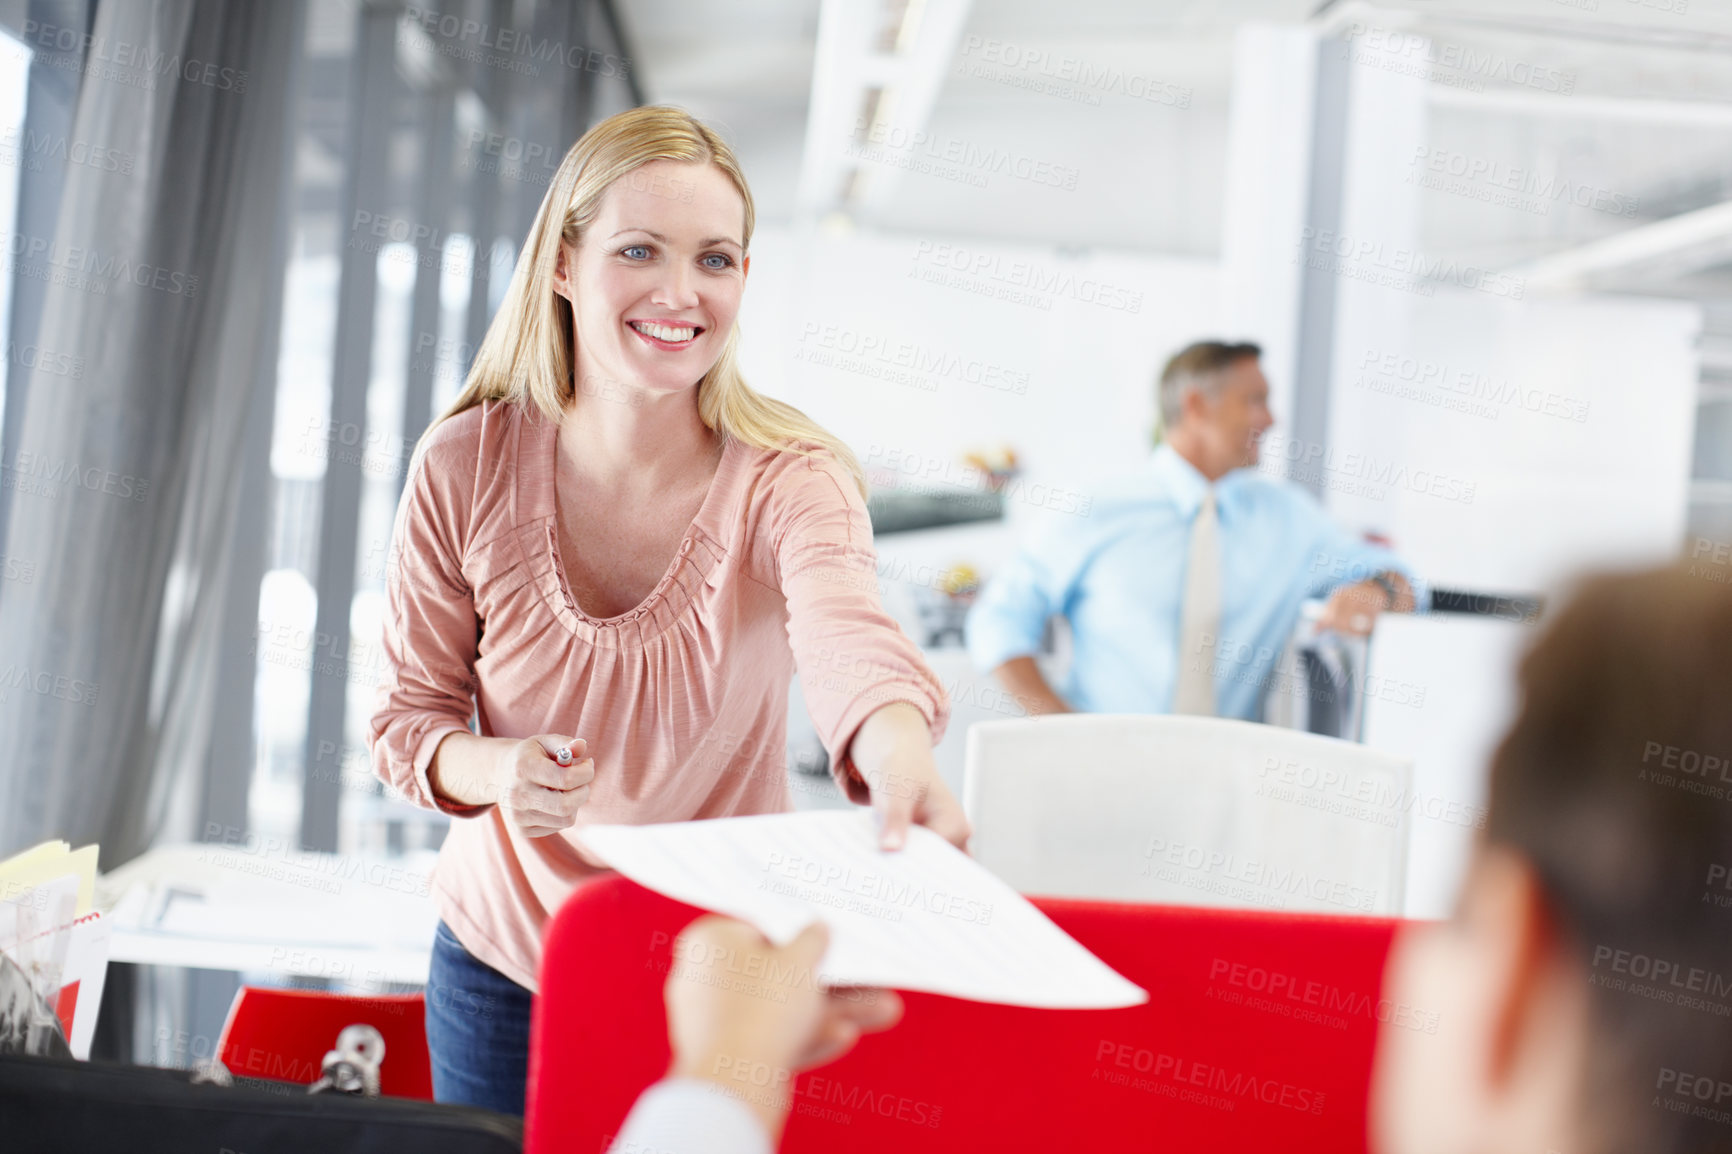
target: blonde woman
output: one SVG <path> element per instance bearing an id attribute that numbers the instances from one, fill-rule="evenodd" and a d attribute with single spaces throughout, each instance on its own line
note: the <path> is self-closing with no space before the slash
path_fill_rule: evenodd
<path id="1" fill-rule="evenodd" d="M 797 666 L 807 705 L 846 795 L 877 810 L 886 849 L 897 848 L 914 821 L 961 845 L 969 834 L 961 808 L 937 775 L 931 749 L 947 718 L 948 700 L 916 648 L 879 606 L 861 470 L 847 447 L 795 409 L 751 391 L 736 368 L 737 315 L 749 267 L 754 204 L 733 153 L 712 131 L 678 109 L 645 106 L 613 117 L 586 132 L 558 168 L 462 393 L 418 444 L 396 520 L 384 644 L 389 662 L 369 731 L 376 774 L 411 800 L 455 814 L 433 887 L 441 915 L 426 1002 L 436 1097 L 522 1113 L 530 1010 L 544 922 L 576 887 L 599 872 L 570 836 L 585 823 L 650 823 L 787 810 L 784 746 L 788 686 Z"/>

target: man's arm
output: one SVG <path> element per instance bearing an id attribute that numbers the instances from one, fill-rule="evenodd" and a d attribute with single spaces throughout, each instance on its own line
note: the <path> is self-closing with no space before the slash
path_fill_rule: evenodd
<path id="1" fill-rule="evenodd" d="M 1293 515 L 1311 521 L 1313 537 L 1310 564 L 1305 583 L 1308 596 L 1329 596 L 1319 623 L 1321 627 L 1360 636 L 1369 635 L 1380 612 L 1416 612 L 1419 598 L 1410 566 L 1387 547 L 1361 539 L 1341 528 L 1309 494 L 1298 494 Z"/>
<path id="2" fill-rule="evenodd" d="M 1027 543 L 982 589 L 966 621 L 966 643 L 975 668 L 992 674 L 1030 715 L 1071 711 L 1046 681 L 1035 662 L 1051 616 L 1061 615 L 1076 578 L 1078 548 L 1070 537 L 1049 531 L 1039 541 Z"/>
<path id="3" fill-rule="evenodd" d="M 1320 627 L 1363 636 L 1370 634 L 1379 612 L 1412 612 L 1417 602 L 1411 586 L 1401 572 L 1387 570 L 1355 584 L 1341 586 L 1332 593 L 1319 620 Z"/>
<path id="4" fill-rule="evenodd" d="M 1031 715 L 1071 712 L 1070 708 L 1048 684 L 1033 657 L 1022 656 L 1009 659 L 993 670 L 993 675 L 1012 695 L 1015 700 Z"/>

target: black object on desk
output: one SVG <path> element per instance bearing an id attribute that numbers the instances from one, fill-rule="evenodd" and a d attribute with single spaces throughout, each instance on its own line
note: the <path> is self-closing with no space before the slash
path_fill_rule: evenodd
<path id="1" fill-rule="evenodd" d="M 1491 593 L 1482 591 L 1433 589 L 1430 596 L 1430 611 L 1434 613 L 1450 613 L 1492 617 L 1524 624 L 1534 624 L 1545 608 L 1543 598 L 1533 595 Z"/>
<path id="2" fill-rule="evenodd" d="M 988 490 L 958 488 L 954 490 L 905 491 L 893 489 L 876 489 L 868 499 L 868 509 L 875 538 L 892 533 L 1004 519 L 1004 499 L 1001 493 Z"/>
<path id="3" fill-rule="evenodd" d="M 232 1086 L 193 1083 L 191 1071 L 19 1056 L 0 1056 L 0 1148 L 12 1154 L 58 1151 L 124 1151 L 128 1154 L 171 1154 L 228 1149 L 253 1154 L 405 1154 L 515 1154 L 522 1149 L 522 1120 L 482 1109 L 389 1098 L 367 1099 L 338 1094 L 309 1095 L 305 1086 L 236 1077 Z"/>

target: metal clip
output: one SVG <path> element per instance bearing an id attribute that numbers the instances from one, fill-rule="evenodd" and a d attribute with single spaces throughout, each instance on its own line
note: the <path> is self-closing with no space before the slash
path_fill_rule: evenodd
<path id="1" fill-rule="evenodd" d="M 309 1093 L 315 1094 L 330 1090 L 340 1093 L 371 1098 L 379 1096 L 379 1069 L 385 1053 L 385 1043 L 377 1028 L 362 1024 L 353 1024 L 343 1029 L 337 1038 L 336 1047 L 324 1056 L 320 1079 L 309 1087 Z"/>

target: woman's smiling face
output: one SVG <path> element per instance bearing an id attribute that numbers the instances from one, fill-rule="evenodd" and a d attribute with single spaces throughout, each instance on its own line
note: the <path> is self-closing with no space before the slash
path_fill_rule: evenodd
<path id="1" fill-rule="evenodd" d="M 743 246 L 744 200 L 726 173 L 712 164 L 657 160 L 635 169 L 610 186 L 577 248 L 563 251 L 554 278 L 556 291 L 573 303 L 577 386 L 617 384 L 662 394 L 691 388 L 716 363 L 735 321 L 749 264 Z"/>

